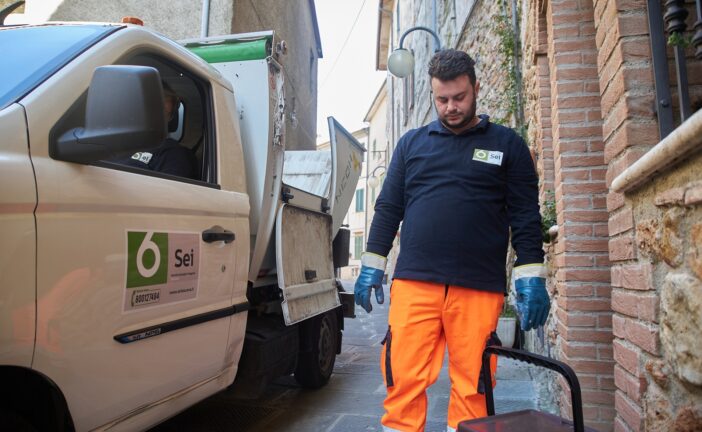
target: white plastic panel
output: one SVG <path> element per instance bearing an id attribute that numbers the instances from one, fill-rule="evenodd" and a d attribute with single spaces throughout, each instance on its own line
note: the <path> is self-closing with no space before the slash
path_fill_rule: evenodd
<path id="1" fill-rule="evenodd" d="M 350 206 L 363 166 L 363 153 L 365 149 L 355 138 L 332 117 L 328 117 L 333 171 L 332 178 L 332 189 L 334 195 L 330 205 L 333 217 L 332 228 L 332 238 L 336 235 Z"/>

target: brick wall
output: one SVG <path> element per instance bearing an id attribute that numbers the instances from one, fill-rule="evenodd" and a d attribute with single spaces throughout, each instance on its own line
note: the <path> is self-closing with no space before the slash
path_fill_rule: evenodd
<path id="1" fill-rule="evenodd" d="M 598 75 L 593 6 L 589 0 L 551 0 L 545 7 L 548 32 L 548 52 L 551 88 L 551 109 L 552 117 L 555 197 L 559 232 L 554 252 L 556 306 L 555 311 L 557 341 L 563 361 L 571 365 L 578 375 L 581 383 L 585 418 L 588 425 L 602 431 L 611 430 L 614 399 L 614 387 L 610 293 L 610 272 L 609 268 L 604 147 L 603 143 L 600 86 Z M 563 403 L 563 414 L 570 412 L 570 405 Z M 570 401 L 566 392 L 563 400 Z"/>
<path id="2" fill-rule="evenodd" d="M 596 39 L 598 48 L 597 63 L 602 97 L 601 106 L 603 117 L 604 155 L 607 165 L 607 185 L 658 141 L 657 127 L 652 111 L 654 91 L 650 63 L 650 53 L 645 5 L 645 1 L 630 1 L 624 6 L 617 1 L 595 0 Z M 634 218 L 632 208 L 620 194 L 611 191 L 607 197 L 609 240 L 608 249 L 611 262 L 612 292 L 612 308 L 615 312 L 612 323 L 615 338 L 613 345 L 615 361 L 614 380 L 616 388 L 614 405 L 616 409 L 615 431 L 643 430 L 642 394 L 646 388 L 646 381 L 643 377 L 642 352 L 658 352 L 657 330 L 654 324 L 658 300 L 651 292 L 652 286 L 650 265 L 637 263 L 637 250 L 634 235 Z"/>
<path id="3" fill-rule="evenodd" d="M 541 181 L 542 200 L 549 198 L 548 190 L 555 191 L 558 231 L 557 239 L 547 250 L 551 277 L 549 285 L 554 303 L 548 329 L 548 341 L 555 355 L 573 367 L 580 380 L 586 424 L 601 431 L 611 430 L 614 416 L 614 369 L 608 234 L 607 192 L 600 85 L 598 71 L 593 4 L 587 0 L 531 0 L 522 14 L 526 31 L 524 41 L 524 83 L 529 136 L 533 139 Z M 571 414 L 570 396 L 565 383 L 558 379 L 561 414 L 568 418 Z"/>
<path id="4" fill-rule="evenodd" d="M 547 21 L 544 13 L 535 7 L 531 7 L 524 13 L 522 18 L 525 29 L 525 39 L 522 43 L 524 60 L 523 65 L 523 87 L 525 120 L 528 139 L 535 157 L 540 181 L 541 202 L 552 199 L 554 190 L 554 173 L 551 120 L 551 95 L 550 76 L 548 58 L 548 42 Z"/>

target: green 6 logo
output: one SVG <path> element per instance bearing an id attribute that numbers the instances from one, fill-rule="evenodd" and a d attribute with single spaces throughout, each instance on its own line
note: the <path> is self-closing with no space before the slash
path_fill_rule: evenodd
<path id="1" fill-rule="evenodd" d="M 163 284 L 167 283 L 168 261 L 168 234 L 150 231 L 145 232 L 133 231 L 127 232 L 128 242 L 127 288 L 131 288 Z"/>
<path id="2" fill-rule="evenodd" d="M 488 153 L 486 150 L 478 149 L 474 149 L 473 159 L 478 160 L 487 161 L 488 159 Z"/>

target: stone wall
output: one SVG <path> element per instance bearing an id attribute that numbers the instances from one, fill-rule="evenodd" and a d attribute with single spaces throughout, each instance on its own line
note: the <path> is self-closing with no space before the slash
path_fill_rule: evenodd
<path id="1" fill-rule="evenodd" d="M 487 1 L 477 0 L 458 5 L 453 9 L 453 2 L 437 1 L 438 33 L 442 42 L 442 48 L 454 48 L 464 50 L 470 54 L 476 62 L 476 75 L 481 84 L 478 100 L 478 113 L 485 113 L 510 125 L 514 125 L 514 119 L 507 115 L 507 103 L 504 90 L 507 80 L 507 72 L 505 62 L 509 63 L 510 59 L 496 58 L 499 48 L 500 39 L 496 33 L 496 18 L 498 14 L 510 14 L 507 1 Z M 409 34 L 405 39 L 404 47 L 413 51 L 415 56 L 415 74 L 405 79 L 389 78 L 396 95 L 394 99 L 396 117 L 395 121 L 397 138 L 409 130 L 426 124 L 432 120 L 433 111 L 427 67 L 430 58 L 433 54 L 432 37 L 427 32 L 417 31 Z M 393 49 L 398 47 L 400 36 L 408 29 L 415 26 L 432 27 L 431 2 L 396 1 L 393 16 L 392 29 L 394 42 Z M 465 21 L 457 21 L 462 16 Z"/>
<path id="2" fill-rule="evenodd" d="M 468 52 L 476 62 L 476 74 L 480 84 L 480 91 L 478 101 L 478 113 L 485 113 L 491 116 L 491 120 L 510 126 L 516 126 L 516 117 L 513 113 L 509 113 L 510 99 L 506 90 L 509 85 L 509 72 L 514 59 L 505 57 L 501 52 L 501 46 L 504 41 L 500 34 L 500 30 L 511 32 L 511 10 L 506 0 L 496 1 L 476 1 L 474 6 L 467 18 L 469 24 L 464 26 L 453 47 Z"/>
<path id="3" fill-rule="evenodd" d="M 701 353 L 697 348 L 702 314 L 702 288 L 698 265 L 700 218 L 699 200 L 702 156 L 691 154 L 683 156 L 686 160 L 683 164 L 651 177 L 644 186 L 621 193 L 610 190 L 607 197 L 609 241 L 608 245 L 611 268 L 615 370 L 615 431 L 689 431 L 702 429 L 702 365 L 699 360 Z M 596 0 L 595 7 L 598 53 L 598 68 L 602 97 L 603 132 L 608 185 L 659 142 L 646 2 L 642 0 L 625 2 Z M 699 93 L 699 72 L 692 80 L 692 95 Z M 691 64 L 688 73 L 699 71 L 700 62 Z"/>
<path id="4" fill-rule="evenodd" d="M 614 289 L 612 305 L 616 313 L 613 322 L 618 363 L 615 372 L 619 429 L 626 431 L 683 431 L 702 430 L 702 346 L 699 341 L 702 324 L 702 187 L 702 156 L 693 154 L 685 163 L 654 179 L 639 189 L 627 192 L 616 226 L 633 238 L 630 259 L 614 267 L 612 273 Z"/>

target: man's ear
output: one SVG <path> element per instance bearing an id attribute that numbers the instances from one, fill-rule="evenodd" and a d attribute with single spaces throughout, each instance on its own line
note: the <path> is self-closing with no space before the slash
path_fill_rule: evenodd
<path id="1" fill-rule="evenodd" d="M 476 79 L 476 82 L 474 88 L 474 94 L 477 98 L 477 96 L 479 92 L 480 85 L 480 81 Z"/>

